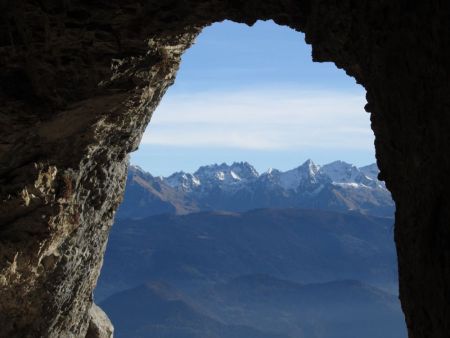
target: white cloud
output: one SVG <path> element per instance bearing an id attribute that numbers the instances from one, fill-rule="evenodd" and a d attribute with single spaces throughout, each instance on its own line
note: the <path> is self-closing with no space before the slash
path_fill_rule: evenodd
<path id="1" fill-rule="evenodd" d="M 274 90 L 267 89 L 232 92 L 212 92 L 195 93 L 191 95 L 168 94 L 155 112 L 149 127 L 144 135 L 142 142 L 146 144 L 186 147 L 211 147 L 251 149 L 306 149 L 310 147 L 357 149 L 373 150 L 373 134 L 370 128 L 369 116 L 364 110 L 365 99 L 363 94 L 321 90 L 307 91 L 281 88 Z"/>

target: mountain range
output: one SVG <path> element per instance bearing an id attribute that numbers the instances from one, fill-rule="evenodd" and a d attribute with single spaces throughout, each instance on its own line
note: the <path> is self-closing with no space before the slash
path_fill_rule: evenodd
<path id="1" fill-rule="evenodd" d="M 309 208 L 339 211 L 357 211 L 364 214 L 379 216 L 392 216 L 395 206 L 390 194 L 382 182 L 377 179 L 378 167 L 374 164 L 359 168 L 343 161 L 336 161 L 322 166 L 316 165 L 312 160 L 308 160 L 298 167 L 284 172 L 276 169 L 270 169 L 260 175 L 253 166 L 246 162 L 236 162 L 230 165 L 224 163 L 202 166 L 194 173 L 177 172 L 167 177 L 155 177 L 136 166 L 130 166 L 128 175 L 124 201 L 118 211 L 116 218 L 141 218 L 161 213 L 184 214 L 193 212 L 217 210 L 237 212 L 259 208 Z"/>
<path id="2" fill-rule="evenodd" d="M 359 280 L 396 293 L 397 277 L 396 257 L 393 239 L 393 219 L 370 216 L 357 213 L 343 213 L 334 211 L 295 209 L 258 209 L 239 213 L 218 211 L 194 213 L 184 215 L 160 214 L 141 219 L 126 219 L 117 221 L 111 232 L 103 266 L 95 296 L 100 300 L 116 292 L 153 280 L 161 280 L 188 292 L 247 274 L 267 274 L 277 278 L 302 283 L 312 283 L 346 279 Z"/>
<path id="3" fill-rule="evenodd" d="M 198 310 L 196 305 L 183 294 L 166 283 L 158 282 L 148 282 L 125 291 L 113 295 L 101 303 L 102 308 L 106 310 L 109 316 L 115 324 L 115 338 L 154 338 L 158 337 L 169 338 L 274 338 L 289 338 L 285 335 L 266 333 L 249 326 L 228 324 Z"/>
<path id="4" fill-rule="evenodd" d="M 397 298 L 383 291 L 363 283 L 351 280 L 341 280 L 324 283 L 301 284 L 278 279 L 267 275 L 244 275 L 209 288 L 192 297 L 163 282 L 151 281 L 112 295 L 99 304 L 106 311 L 116 326 L 115 334 L 116 338 L 151 338 L 155 337 L 174 338 L 344 338 L 355 337 L 378 338 L 397 338 L 406 337 L 406 332 Z"/>
<path id="5" fill-rule="evenodd" d="M 382 338 L 405 338 L 407 334 L 397 294 L 398 287 L 396 253 L 393 239 L 394 205 L 389 192 L 377 178 L 378 170 L 375 164 L 360 168 L 341 161 L 319 166 L 309 160 L 296 168 L 286 171 L 272 169 L 260 174 L 247 162 L 215 164 L 201 167 L 193 174 L 178 172 L 166 177 L 156 177 L 136 166 L 130 166 L 124 198 L 111 231 L 102 269 L 95 292 L 95 299 L 114 322 L 116 338 L 348 338 L 353 337 Z"/>

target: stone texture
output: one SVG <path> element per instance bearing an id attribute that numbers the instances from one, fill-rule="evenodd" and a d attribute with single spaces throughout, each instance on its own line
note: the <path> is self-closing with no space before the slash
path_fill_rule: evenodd
<path id="1" fill-rule="evenodd" d="M 189 47 L 203 26 L 226 19 L 251 24 L 260 19 L 270 19 L 306 34 L 306 41 L 313 46 L 313 59 L 320 62 L 332 61 L 365 87 L 376 147 L 378 164 L 397 205 L 395 233 L 399 259 L 400 295 L 411 338 L 450 337 L 450 228 L 449 129 L 450 3 L 442 1 L 341 0 L 269 0 L 265 1 L 205 0 L 117 0 L 107 1 L 20 0 L 0 2 L 0 337 L 85 337 L 89 327 L 92 296 L 113 216 L 122 196 L 128 153 L 136 149 L 153 111 L 167 88 L 173 83 L 182 52 Z"/>
<path id="2" fill-rule="evenodd" d="M 90 320 L 87 333 L 85 338 L 112 338 L 114 330 L 113 326 L 111 322 L 103 310 L 93 303 L 89 311 Z"/>

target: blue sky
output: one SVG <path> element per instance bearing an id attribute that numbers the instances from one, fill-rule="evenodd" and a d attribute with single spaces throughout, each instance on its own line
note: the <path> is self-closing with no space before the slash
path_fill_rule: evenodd
<path id="1" fill-rule="evenodd" d="M 205 28 L 194 45 L 183 55 L 182 62 L 175 84 L 169 89 L 153 116 L 152 120 L 143 137 L 139 150 L 132 154 L 131 161 L 155 175 L 165 175 L 181 170 L 192 172 L 204 164 L 240 161 L 250 161 L 260 173 L 271 167 L 286 170 L 297 166 L 310 158 L 320 165 L 338 159 L 359 165 L 374 163 L 373 133 L 370 128 L 369 115 L 364 112 L 365 90 L 332 63 L 313 63 L 311 59 L 311 47 L 305 44 L 303 34 L 270 22 L 258 22 L 252 27 L 227 21 Z"/>

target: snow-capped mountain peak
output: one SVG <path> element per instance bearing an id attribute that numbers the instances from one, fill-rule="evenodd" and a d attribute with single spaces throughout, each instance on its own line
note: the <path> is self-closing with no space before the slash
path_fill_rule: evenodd
<path id="1" fill-rule="evenodd" d="M 347 163 L 343 161 L 335 161 L 325 165 L 320 168 L 321 172 L 328 176 L 335 183 L 360 183 L 361 180 L 367 179 L 364 174 L 361 173 L 357 167 L 351 164 Z"/>
<path id="2" fill-rule="evenodd" d="M 175 173 L 164 179 L 167 184 L 172 187 L 175 188 L 185 191 L 191 191 L 197 187 L 201 184 L 200 180 L 195 176 L 189 173 L 186 173 L 182 171 Z"/>
<path id="3" fill-rule="evenodd" d="M 231 170 L 242 179 L 253 179 L 259 177 L 259 174 L 254 167 L 247 162 L 234 162 L 230 167 Z"/>
<path id="4" fill-rule="evenodd" d="M 371 177 L 366 175 L 364 171 L 351 164 L 347 163 L 343 161 L 335 161 L 325 165 L 320 168 L 320 171 L 326 175 L 331 179 L 334 184 L 339 185 L 353 187 L 361 186 L 362 187 L 382 187 L 381 183 L 376 179 L 375 180 Z M 373 167 L 367 166 L 371 168 L 368 170 L 373 170 Z"/>
<path id="5" fill-rule="evenodd" d="M 309 177 L 313 177 L 317 175 L 319 173 L 319 169 L 320 167 L 314 163 L 311 159 L 309 159 L 306 161 L 299 167 L 297 169 L 307 173 L 307 174 Z"/>
<path id="6" fill-rule="evenodd" d="M 285 189 L 297 189 L 300 187 L 304 187 L 307 185 L 316 184 L 322 181 L 324 183 L 328 180 L 320 173 L 319 168 L 312 160 L 308 160 L 296 168 L 280 173 L 280 177 L 279 182 L 281 186 Z"/>
<path id="7" fill-rule="evenodd" d="M 230 176 L 231 175 L 233 179 L 240 181 L 241 179 L 232 169 L 230 172 Z"/>
<path id="8" fill-rule="evenodd" d="M 376 163 L 374 163 L 369 165 L 361 167 L 359 169 L 362 173 L 368 177 L 373 180 L 378 180 L 379 169 Z"/>
<path id="9" fill-rule="evenodd" d="M 335 210 L 359 210 L 363 212 L 372 212 L 382 215 L 390 215 L 393 205 L 390 195 L 383 183 L 375 179 L 378 172 L 376 165 L 359 168 L 351 164 L 341 161 L 336 161 L 322 166 L 316 165 L 312 160 L 308 160 L 301 165 L 293 169 L 285 171 L 270 169 L 260 175 L 248 162 L 236 162 L 229 165 L 225 163 L 202 166 L 194 174 L 182 172 L 176 172 L 168 177 L 162 178 L 155 177 L 139 168 L 130 166 L 129 177 L 134 182 L 134 186 L 142 184 L 145 190 L 150 188 L 152 196 L 149 200 L 161 201 L 164 205 L 173 200 L 173 208 L 182 212 L 193 210 L 209 210 L 213 209 L 234 211 L 262 207 L 294 207 L 317 208 L 331 208 Z"/>
<path id="10" fill-rule="evenodd" d="M 283 172 L 277 169 L 271 168 L 260 175 L 253 166 L 246 162 L 235 162 L 230 165 L 224 163 L 201 166 L 194 174 L 182 172 L 184 171 L 177 172 L 165 178 L 159 178 L 158 180 L 165 183 L 171 187 L 187 191 L 192 191 L 202 186 L 202 189 L 218 185 L 223 188 L 228 187 L 236 187 L 251 182 L 258 181 L 270 183 L 271 186 L 277 186 L 283 189 L 290 190 L 304 189 L 309 186 L 330 183 L 336 185 L 352 187 L 368 187 L 385 189 L 385 185 L 376 178 L 379 171 L 375 164 L 359 168 L 349 163 L 342 161 L 336 161 L 320 166 L 316 164 L 309 158 L 304 163 L 297 167 Z M 137 166 L 131 166 L 130 170 L 141 175 L 150 175 L 141 168 Z"/>
<path id="11" fill-rule="evenodd" d="M 218 165 L 217 164 L 205 166 L 200 167 L 194 174 L 201 182 L 210 184 L 219 183 L 223 185 L 237 184 L 241 182 L 250 181 L 258 178 L 259 175 L 255 168 L 246 162 L 235 162 L 230 165 L 228 165 L 225 163 Z"/>
<path id="12" fill-rule="evenodd" d="M 269 183 L 273 187 L 280 187 L 286 190 L 296 190 L 301 189 L 310 190 L 315 188 L 319 185 L 329 182 L 329 179 L 320 173 L 320 167 L 311 160 L 308 160 L 298 167 L 284 172 L 271 168 L 260 176 L 260 180 Z"/>

